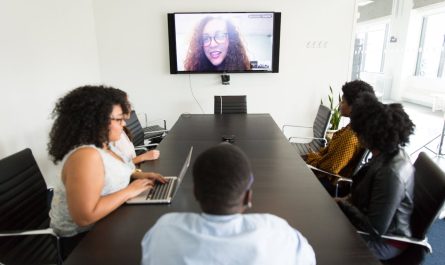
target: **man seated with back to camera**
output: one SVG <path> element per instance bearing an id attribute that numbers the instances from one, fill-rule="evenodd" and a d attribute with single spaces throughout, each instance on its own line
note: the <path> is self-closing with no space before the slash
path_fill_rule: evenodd
<path id="1" fill-rule="evenodd" d="M 245 210 L 251 207 L 253 177 L 250 164 L 247 157 L 239 148 L 227 143 L 222 143 L 207 150 L 198 156 L 193 168 L 194 192 L 196 198 L 200 204 L 203 213 L 170 213 L 162 216 L 152 228 L 147 232 L 142 241 L 142 265 L 159 264 L 165 265 L 192 264 L 311 264 L 316 264 L 314 252 L 304 236 L 290 226 L 285 220 L 270 214 L 242 214 Z"/>
<path id="2" fill-rule="evenodd" d="M 364 149 L 360 144 L 358 139 L 350 124 L 334 133 L 332 138 L 326 147 L 317 152 L 310 152 L 304 158 L 307 164 L 311 165 L 320 169 L 331 173 L 340 175 L 347 178 L 351 177 L 356 166 L 359 162 L 361 155 L 364 151 Z M 356 80 L 345 83 L 342 88 L 343 93 L 340 104 L 340 112 L 343 117 L 350 117 L 353 110 L 356 99 L 364 93 L 368 93 L 371 97 L 375 98 L 374 90 L 372 86 L 365 82 L 360 80 Z M 320 179 L 331 195 L 335 194 L 334 193 L 333 185 L 327 180 L 327 176 L 316 171 L 317 176 L 322 177 Z"/>

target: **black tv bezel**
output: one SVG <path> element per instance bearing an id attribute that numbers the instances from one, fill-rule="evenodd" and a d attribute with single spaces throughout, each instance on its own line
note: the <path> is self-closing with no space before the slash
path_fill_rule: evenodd
<path id="1" fill-rule="evenodd" d="M 279 73 L 279 59 L 280 41 L 281 19 L 281 12 L 267 11 L 253 11 L 251 12 L 176 12 L 167 14 L 168 20 L 169 53 L 170 69 L 170 74 L 200 74 L 219 73 L 217 74 L 226 73 Z M 208 71 L 178 71 L 177 59 L 176 44 L 175 14 L 229 14 L 231 13 L 235 14 L 252 13 L 274 13 L 273 28 L 272 58 L 272 71 L 264 70 L 242 70 L 220 71 L 216 70 Z"/>

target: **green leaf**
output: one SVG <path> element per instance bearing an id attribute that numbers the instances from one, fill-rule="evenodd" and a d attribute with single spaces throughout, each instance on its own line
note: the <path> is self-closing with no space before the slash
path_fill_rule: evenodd
<path id="1" fill-rule="evenodd" d="M 341 93 L 338 94 L 338 100 L 336 103 L 334 100 L 334 96 L 332 86 L 329 86 L 329 92 L 328 97 L 329 103 L 329 107 L 332 113 L 330 124 L 330 129 L 334 130 L 338 130 L 339 128 L 339 123 L 341 119 L 341 114 L 340 110 L 341 104 L 340 106 L 341 98 Z M 323 104 L 323 100 L 321 100 L 321 104 Z"/>

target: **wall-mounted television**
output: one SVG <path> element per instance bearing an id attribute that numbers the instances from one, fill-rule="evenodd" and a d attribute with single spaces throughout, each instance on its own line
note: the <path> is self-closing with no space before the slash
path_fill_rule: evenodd
<path id="1" fill-rule="evenodd" d="M 279 56 L 280 34 L 281 13 L 277 12 L 195 12 L 191 13 L 168 13 L 168 19 L 170 70 L 170 74 L 187 73 L 277 73 L 279 69 Z"/>

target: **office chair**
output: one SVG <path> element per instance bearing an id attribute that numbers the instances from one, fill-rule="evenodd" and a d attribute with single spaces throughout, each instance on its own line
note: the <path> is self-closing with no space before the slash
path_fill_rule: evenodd
<path id="1" fill-rule="evenodd" d="M 159 120 L 157 121 L 162 121 L 163 125 L 164 126 L 162 126 L 158 124 L 149 125 L 148 117 L 147 113 L 144 113 L 145 127 L 143 127 L 144 135 L 144 139 L 148 139 L 153 143 L 159 143 L 165 136 L 168 133 L 166 120 Z M 153 122 L 155 121 L 150 121 Z"/>
<path id="2" fill-rule="evenodd" d="M 445 173 L 422 151 L 414 163 L 415 172 L 414 189 L 414 205 L 411 220 L 411 227 L 412 237 L 409 238 L 405 237 L 385 235 L 381 236 L 383 238 L 410 243 L 410 246 L 400 255 L 392 259 L 382 262 L 388 265 L 417 265 L 422 263 L 427 253 L 432 253 L 432 248 L 427 239 L 426 235 L 429 229 L 438 216 L 445 201 Z M 363 232 L 357 231 L 361 234 L 368 234 Z"/>
<path id="3" fill-rule="evenodd" d="M 245 95 L 237 96 L 219 96 L 215 95 L 214 98 L 214 114 L 246 114 L 247 112 L 246 97 Z"/>
<path id="4" fill-rule="evenodd" d="M 307 165 L 316 175 L 319 178 L 324 178 L 327 180 L 322 182 L 325 186 L 329 193 L 334 197 L 343 197 L 350 193 L 351 188 L 352 184 L 352 179 L 349 177 L 345 177 L 340 174 L 335 174 L 318 168 L 311 165 Z M 368 149 L 362 149 L 358 155 L 348 163 L 347 167 L 351 167 L 353 168 L 351 176 L 357 173 L 361 168 L 369 159 L 371 154 Z"/>
<path id="5" fill-rule="evenodd" d="M 62 259 L 60 242 L 59 238 L 49 226 L 49 215 L 50 203 L 52 196 L 52 190 L 48 190 L 43 177 L 30 149 L 28 148 L 0 160 L 0 264 L 62 264 Z"/>
<path id="6" fill-rule="evenodd" d="M 155 130 L 149 131 L 148 126 L 147 128 L 143 128 L 134 110 L 130 112 L 130 116 L 128 120 L 126 120 L 126 128 L 130 131 L 131 135 L 131 139 L 135 147 L 136 153 L 138 154 L 148 150 L 149 149 L 155 147 L 163 138 L 168 131 L 159 126 L 160 130 Z M 146 133 L 144 129 L 148 131 Z M 147 139 L 148 143 L 145 142 Z"/>
<path id="7" fill-rule="evenodd" d="M 285 128 L 291 127 L 298 128 L 313 128 L 313 137 L 309 137 L 293 136 L 289 137 L 289 141 L 292 141 L 292 139 L 311 139 L 310 143 L 306 143 L 290 142 L 296 149 L 300 155 L 305 155 L 312 151 L 317 152 L 326 145 L 326 141 L 325 137 L 331 117 L 331 110 L 327 107 L 320 104 L 318 109 L 317 114 L 312 127 L 305 126 L 291 125 L 283 125 L 282 130 L 283 134 L 285 132 Z"/>

